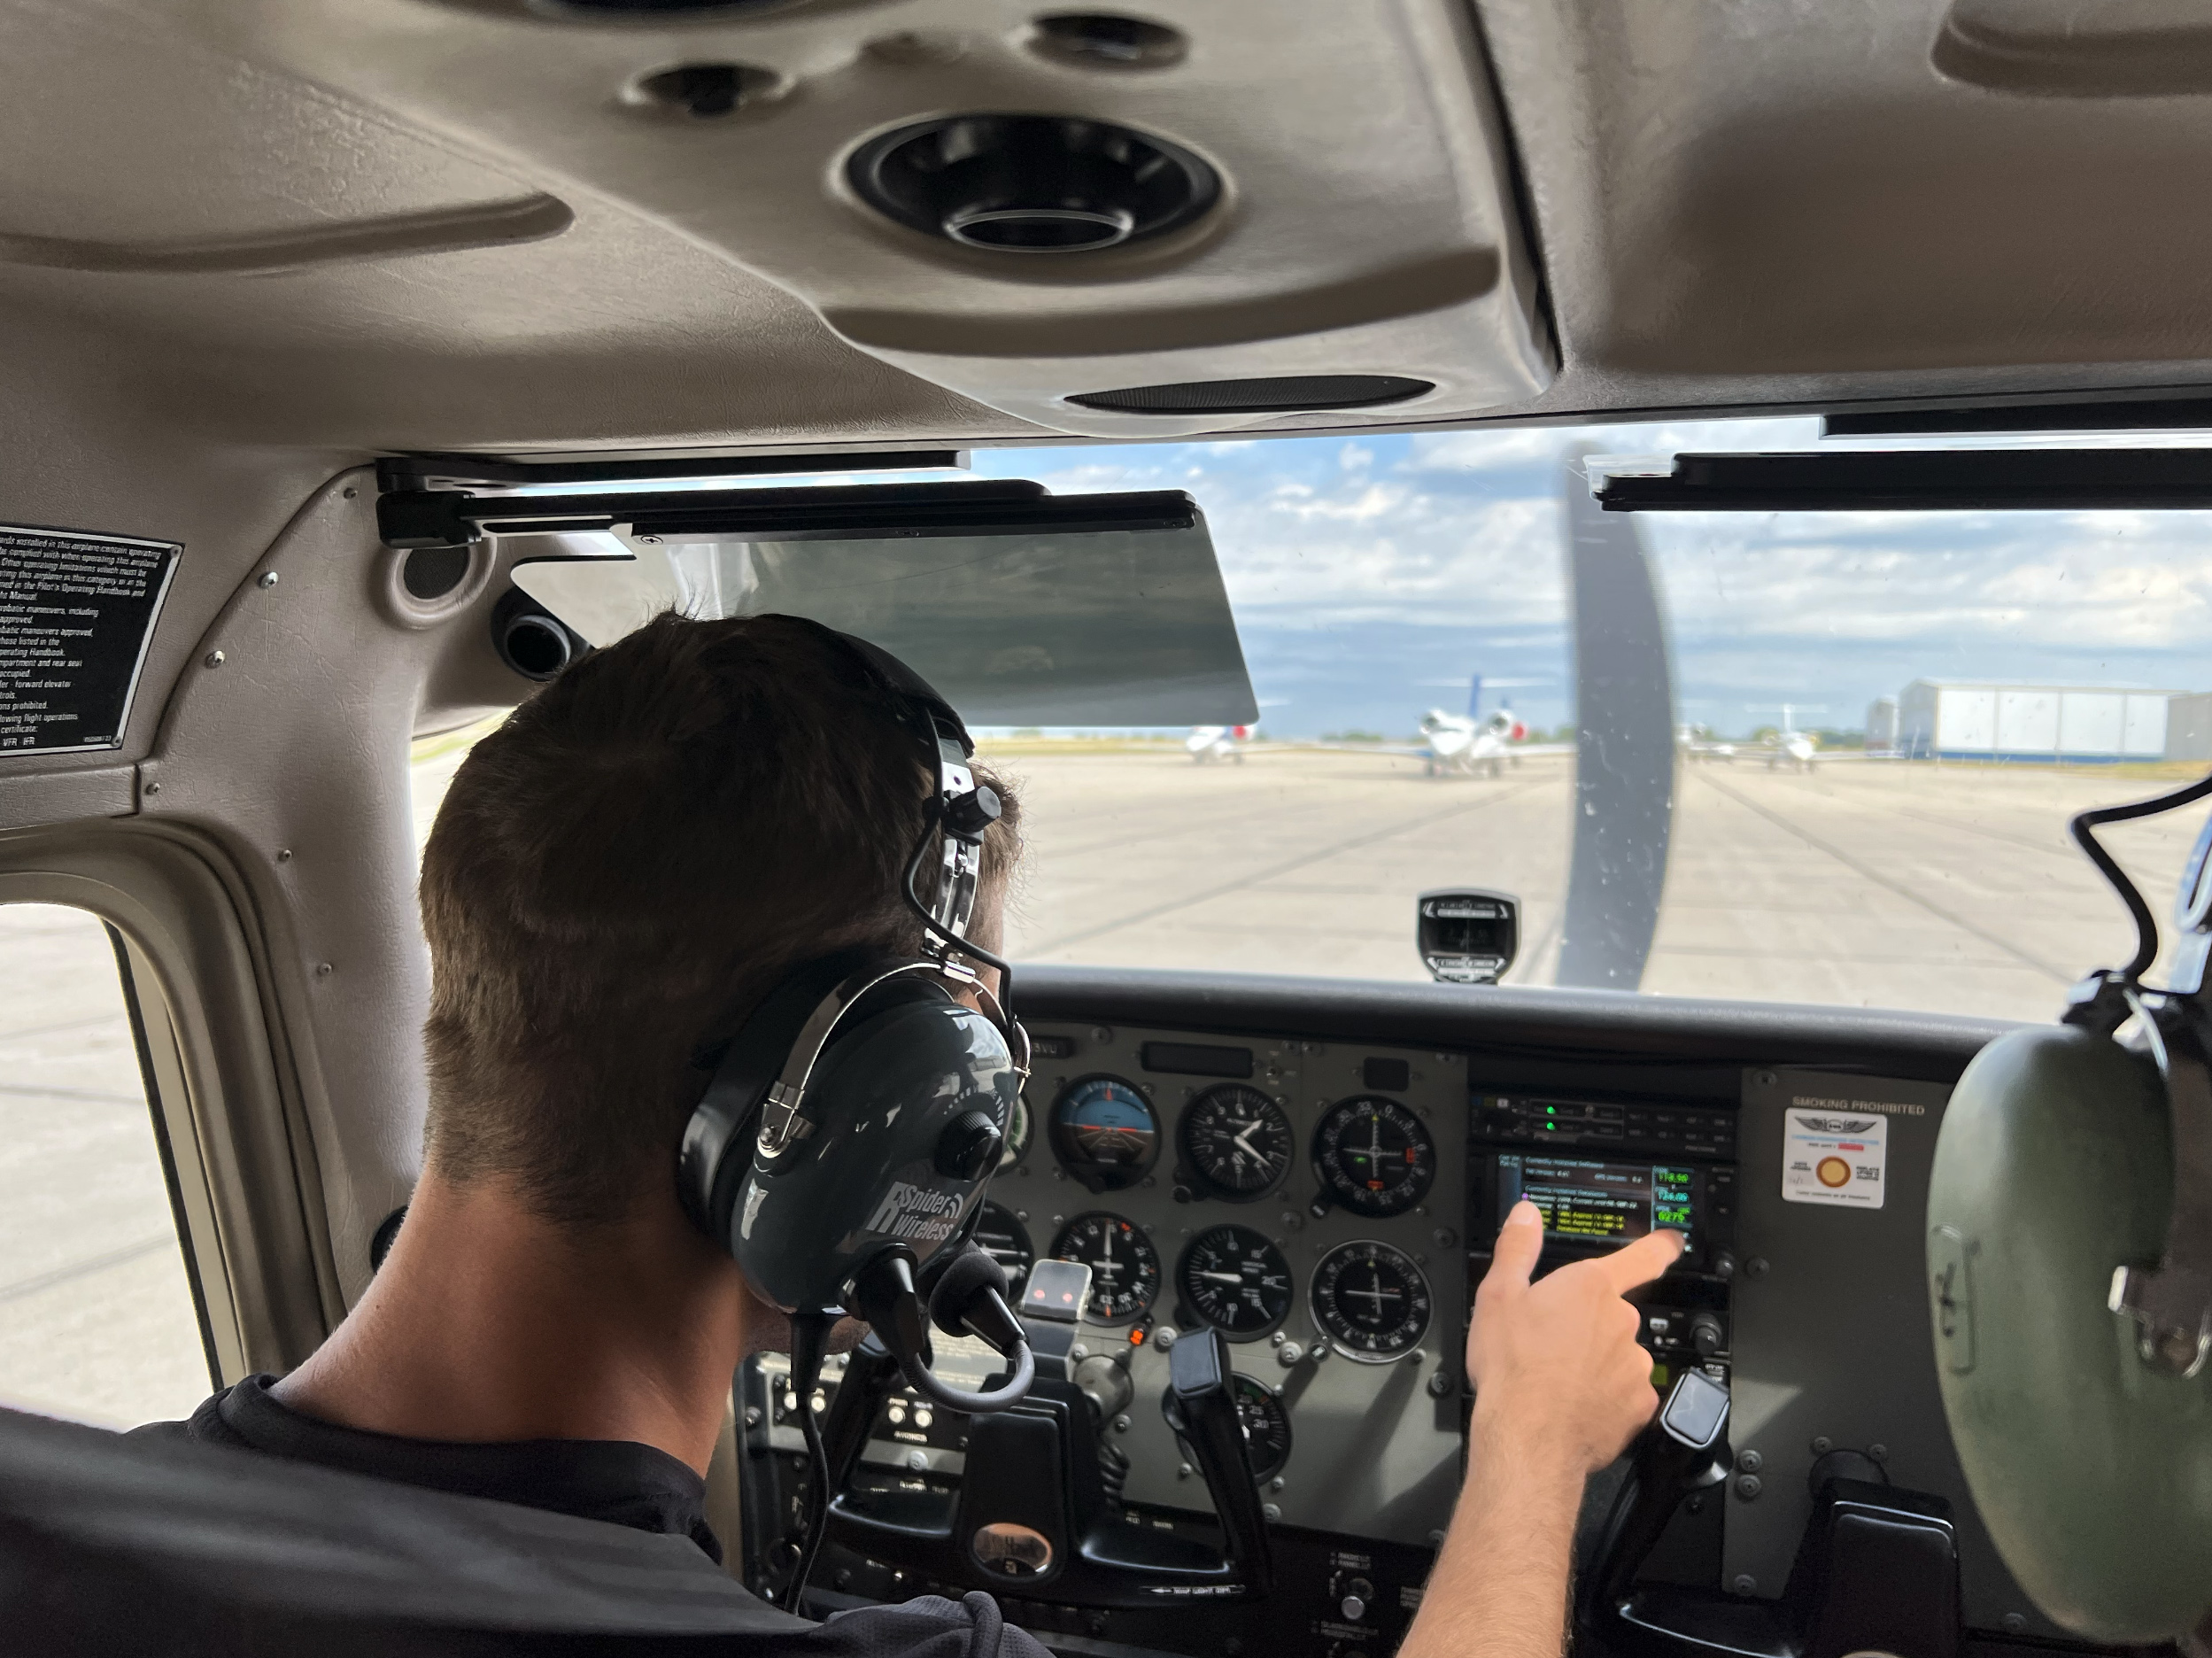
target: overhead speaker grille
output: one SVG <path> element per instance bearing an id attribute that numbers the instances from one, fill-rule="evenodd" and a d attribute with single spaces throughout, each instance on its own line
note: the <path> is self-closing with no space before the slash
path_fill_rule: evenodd
<path id="1" fill-rule="evenodd" d="M 1373 407 L 1407 400 L 1434 390 L 1433 383 L 1404 376 L 1349 375 L 1289 376 L 1183 383 L 1128 388 L 1071 396 L 1067 402 L 1095 410 L 1143 414 L 1244 414 L 1313 411 Z"/>

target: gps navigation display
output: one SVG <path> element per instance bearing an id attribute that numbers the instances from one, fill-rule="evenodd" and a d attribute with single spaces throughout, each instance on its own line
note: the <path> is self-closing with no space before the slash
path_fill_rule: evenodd
<path id="1" fill-rule="evenodd" d="M 1509 1154 L 1497 1158 L 1499 1217 L 1525 1197 L 1542 1211 L 1547 1239 L 1597 1245 L 1626 1244 L 1661 1228 L 1683 1233 L 1687 1253 L 1698 1244 L 1692 1229 L 1697 1201 L 1698 1177 L 1695 1169 L 1652 1164 Z"/>

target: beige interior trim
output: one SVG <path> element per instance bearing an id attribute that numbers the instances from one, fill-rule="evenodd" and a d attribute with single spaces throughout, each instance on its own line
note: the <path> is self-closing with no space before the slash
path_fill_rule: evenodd
<path id="1" fill-rule="evenodd" d="M 96 915 L 122 933 L 131 954 L 162 1112 L 176 1163 L 192 1248 L 224 1381 L 258 1370 L 285 1371 L 307 1356 L 343 1313 L 320 1179 L 282 1019 L 270 1002 L 267 950 L 244 889 L 212 842 L 172 827 L 102 823 L 0 833 L 0 901 L 60 903 Z"/>
<path id="2" fill-rule="evenodd" d="M 549 195 L 533 194 L 518 199 L 344 221 L 320 228 L 168 243 L 113 243 L 0 233 L 0 263 L 50 269 L 97 273 L 265 275 L 328 264 L 514 245 L 559 236 L 575 222 L 568 205 Z"/>

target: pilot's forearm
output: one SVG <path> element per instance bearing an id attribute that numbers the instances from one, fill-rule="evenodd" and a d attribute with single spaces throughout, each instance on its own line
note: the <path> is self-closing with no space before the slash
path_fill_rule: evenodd
<path id="1" fill-rule="evenodd" d="M 1573 1459 L 1547 1445 L 1528 1444 L 1509 1426 L 1488 1421 L 1478 1406 L 1471 1441 L 1469 1470 L 1450 1530 L 1399 1658 L 1560 1658 L 1566 1638 L 1572 1545 L 1585 1477 Z"/>

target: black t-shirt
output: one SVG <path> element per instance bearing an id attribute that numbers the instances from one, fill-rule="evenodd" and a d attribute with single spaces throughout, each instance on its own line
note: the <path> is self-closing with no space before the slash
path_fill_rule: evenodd
<path id="1" fill-rule="evenodd" d="M 294 1411 L 269 1394 L 275 1377 L 256 1375 L 206 1399 L 186 1422 L 148 1424 L 131 1437 L 228 1446 L 457 1495 L 510 1503 L 651 1532 L 690 1538 L 700 1548 L 699 1569 L 720 1575 L 721 1546 L 704 1520 L 705 1481 L 691 1467 L 661 1450 L 634 1442 L 553 1439 L 494 1443 L 460 1443 L 422 1440 L 342 1427 Z M 930 1595 L 894 1607 L 863 1608 L 838 1615 L 816 1628 L 763 1639 L 763 1650 L 808 1658 L 1048 1658 L 1044 1648 L 1025 1631 L 1005 1623 L 994 1599 L 978 1591 L 955 1602 Z"/>

